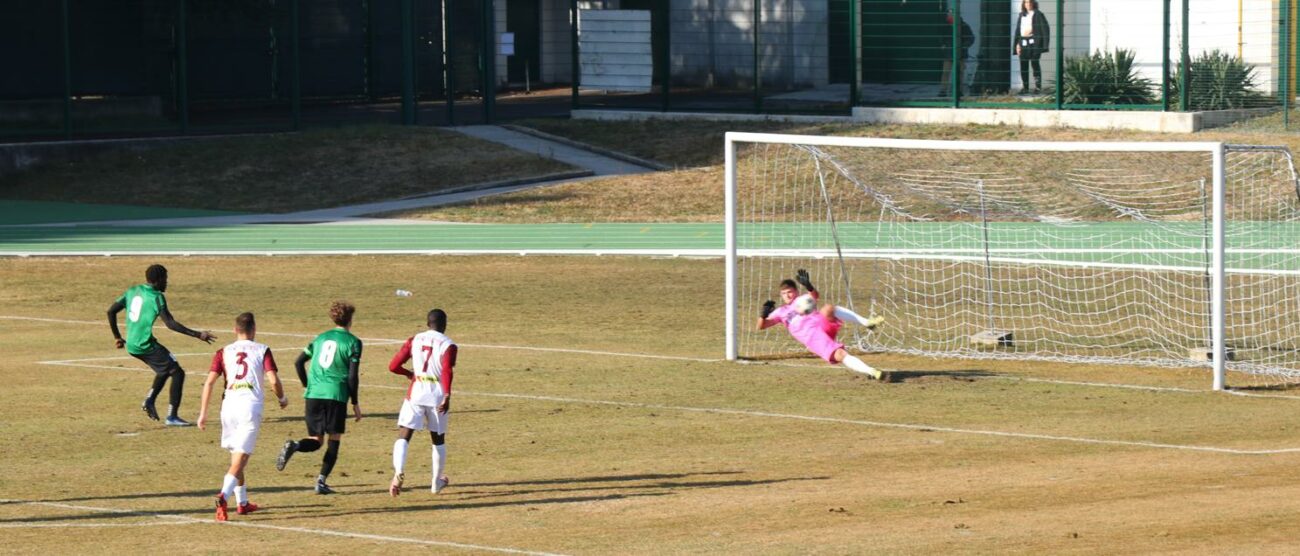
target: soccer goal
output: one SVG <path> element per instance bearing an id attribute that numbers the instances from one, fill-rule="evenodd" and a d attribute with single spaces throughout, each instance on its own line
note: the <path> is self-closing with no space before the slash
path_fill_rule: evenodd
<path id="1" fill-rule="evenodd" d="M 1214 389 L 1223 389 L 1230 371 L 1234 386 L 1300 382 L 1300 191 L 1291 154 L 1285 148 L 1242 146 L 1205 142 L 971 142 L 727 133 L 726 140 L 727 359 L 786 357 L 801 350 L 780 327 L 758 332 L 752 324 L 765 300 L 775 299 L 778 281 L 808 268 L 825 301 L 889 319 L 874 333 L 846 326 L 839 339 L 855 349 L 943 357 L 1043 360 L 1212 369 Z"/>

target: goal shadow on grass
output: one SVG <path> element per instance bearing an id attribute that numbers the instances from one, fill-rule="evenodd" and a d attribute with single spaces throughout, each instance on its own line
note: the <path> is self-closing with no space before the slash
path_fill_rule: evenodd
<path id="1" fill-rule="evenodd" d="M 943 370 L 902 370 L 890 369 L 890 382 L 897 383 L 930 381 L 947 379 L 955 381 L 972 382 L 982 379 L 1009 376 L 1005 374 L 979 369 Z"/>

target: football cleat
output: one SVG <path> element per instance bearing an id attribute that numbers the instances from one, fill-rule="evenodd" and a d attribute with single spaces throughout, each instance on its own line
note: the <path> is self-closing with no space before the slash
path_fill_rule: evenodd
<path id="1" fill-rule="evenodd" d="M 147 398 L 142 403 L 141 409 L 149 419 L 156 421 L 160 420 L 159 416 L 156 410 L 155 403 Z"/>
<path id="2" fill-rule="evenodd" d="M 246 502 L 237 506 L 236 513 L 239 515 L 246 515 L 257 511 L 261 508 L 254 503 L 250 502 Z"/>
<path id="3" fill-rule="evenodd" d="M 227 501 L 224 495 L 219 493 L 216 498 L 216 504 L 215 517 L 216 521 L 221 522 L 227 521 L 228 519 Z"/>
<path id="4" fill-rule="evenodd" d="M 434 494 L 440 493 L 443 489 L 449 485 L 449 479 L 445 476 L 435 480 L 431 488 L 431 492 Z"/>
<path id="5" fill-rule="evenodd" d="M 173 416 L 169 416 L 164 422 L 165 426 L 172 427 L 188 427 L 193 424 L 178 417 Z"/>
<path id="6" fill-rule="evenodd" d="M 330 487 L 322 480 L 318 479 L 315 486 L 315 490 L 316 494 L 321 495 L 335 494 L 335 491 Z"/>
<path id="7" fill-rule="evenodd" d="M 297 449 L 297 443 L 293 440 L 287 440 L 283 446 L 278 458 L 277 456 L 276 467 L 277 471 L 283 471 L 288 462 Z"/>
<path id="8" fill-rule="evenodd" d="M 869 330 L 873 330 L 885 321 L 885 318 L 882 316 L 874 316 L 867 319 L 864 326 Z"/>
<path id="9" fill-rule="evenodd" d="M 404 479 L 404 473 L 395 473 L 390 485 L 389 493 L 391 497 L 396 497 L 400 495 Z"/>

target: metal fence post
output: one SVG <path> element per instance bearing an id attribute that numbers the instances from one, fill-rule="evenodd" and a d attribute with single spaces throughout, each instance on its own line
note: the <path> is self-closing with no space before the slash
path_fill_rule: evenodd
<path id="1" fill-rule="evenodd" d="M 180 130 L 182 134 L 187 134 L 189 129 L 188 77 L 187 61 L 188 57 L 187 44 L 187 0 L 177 0 L 176 29 L 176 35 L 177 47 L 176 51 L 177 63 L 176 85 L 177 107 L 180 123 Z"/>
<path id="2" fill-rule="evenodd" d="M 456 91 L 454 45 L 453 26 L 448 23 L 448 14 L 452 13 L 449 8 L 454 0 L 442 0 L 442 10 L 441 25 L 442 29 L 444 66 L 443 65 L 444 79 L 444 95 L 447 113 L 448 126 L 455 126 L 455 99 Z"/>
<path id="3" fill-rule="evenodd" d="M 1169 96 L 1170 51 L 1171 33 L 1171 0 L 1163 0 L 1163 11 L 1162 24 L 1163 28 L 1162 37 L 1163 42 L 1162 59 L 1161 98 L 1162 111 L 1168 112 L 1170 107 Z"/>
<path id="4" fill-rule="evenodd" d="M 753 6 L 752 22 L 753 34 L 753 97 L 754 109 L 757 114 L 763 112 L 763 105 L 761 93 L 761 53 L 760 46 L 761 28 L 760 30 L 761 20 L 762 0 L 753 0 Z"/>
<path id="5" fill-rule="evenodd" d="M 671 108 L 670 96 L 671 92 L 671 70 L 672 66 L 671 53 L 671 24 L 672 14 L 671 1 L 664 1 L 663 6 L 663 31 L 664 35 L 661 56 L 661 69 L 660 74 L 662 99 L 662 112 L 668 112 Z"/>
<path id="6" fill-rule="evenodd" d="M 961 0 L 954 0 L 952 9 L 951 47 L 950 57 L 951 61 L 950 73 L 951 99 L 953 108 L 960 108 L 960 94 L 961 52 L 962 48 L 961 31 L 962 22 L 961 11 Z"/>
<path id="7" fill-rule="evenodd" d="M 572 83 L 571 100 L 571 109 L 575 110 L 579 108 L 580 68 L 579 61 L 579 13 L 577 0 L 570 0 L 571 69 L 571 79 Z"/>
<path id="8" fill-rule="evenodd" d="M 859 47 L 860 38 L 858 29 L 859 25 L 858 7 L 860 0 L 849 0 L 849 32 L 850 62 L 852 66 L 850 74 L 850 113 L 852 113 L 852 108 L 858 104 L 860 95 L 861 63 Z"/>
<path id="9" fill-rule="evenodd" d="M 62 63 L 64 92 L 63 97 L 63 134 L 65 138 L 71 138 L 72 133 L 71 108 L 72 110 L 71 53 L 70 22 L 69 0 L 62 0 L 61 25 L 62 40 L 63 44 Z"/>
<path id="10" fill-rule="evenodd" d="M 375 44 L 374 21 L 374 6 L 375 0 L 363 0 L 365 15 L 365 72 L 364 76 L 365 80 L 365 92 L 369 101 L 373 102 L 377 101 L 377 93 L 374 87 L 374 56 Z"/>
<path id="11" fill-rule="evenodd" d="M 1187 112 L 1190 108 L 1190 103 L 1189 88 L 1191 67 L 1189 43 L 1190 39 L 1190 23 L 1189 19 L 1190 13 L 1189 0 L 1182 0 L 1182 42 L 1180 59 L 1182 65 L 1182 69 L 1180 77 L 1180 111 Z"/>
<path id="12" fill-rule="evenodd" d="M 415 74 L 413 0 L 401 0 L 400 7 L 401 56 L 402 76 L 401 103 L 401 120 L 403 125 L 416 125 L 415 88 Z"/>
<path id="13" fill-rule="evenodd" d="M 299 0 L 290 0 L 291 14 L 291 110 L 292 126 L 295 131 L 301 129 L 301 92 L 300 57 L 300 12 Z"/>
<path id="14" fill-rule="evenodd" d="M 1280 88 L 1282 104 L 1284 129 L 1289 128 L 1290 94 L 1290 76 L 1291 72 L 1290 43 L 1291 39 L 1290 24 L 1290 0 L 1282 1 L 1280 59 L 1282 70 L 1282 76 Z"/>
<path id="15" fill-rule="evenodd" d="M 483 104 L 485 124 L 491 124 L 495 121 L 496 67 L 497 48 L 495 26 L 495 13 L 493 0 L 481 0 L 483 7 L 483 21 L 484 47 L 483 80 Z"/>
<path id="16" fill-rule="evenodd" d="M 1064 106 L 1064 94 L 1063 90 L 1064 74 L 1064 43 L 1065 31 L 1064 0 L 1056 0 L 1056 33 L 1055 42 L 1057 43 L 1055 61 L 1055 66 L 1056 80 L 1054 97 L 1056 110 L 1062 110 Z"/>

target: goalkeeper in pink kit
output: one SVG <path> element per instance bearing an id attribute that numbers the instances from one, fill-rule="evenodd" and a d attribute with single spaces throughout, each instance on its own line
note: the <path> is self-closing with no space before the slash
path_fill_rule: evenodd
<path id="1" fill-rule="evenodd" d="M 779 290 L 783 305 L 778 308 L 775 301 L 767 300 L 763 306 L 757 326 L 760 330 L 783 324 L 792 336 L 811 352 L 832 364 L 842 364 L 849 369 L 886 382 L 890 379 L 888 374 L 873 368 L 855 356 L 849 354 L 836 337 L 843 323 L 848 321 L 873 329 L 884 321 L 883 317 L 865 318 L 846 308 L 826 304 L 817 309 L 818 293 L 812 284 L 808 272 L 802 268 L 796 272 L 796 280 L 809 292 L 801 296 L 795 280 L 782 280 Z"/>

